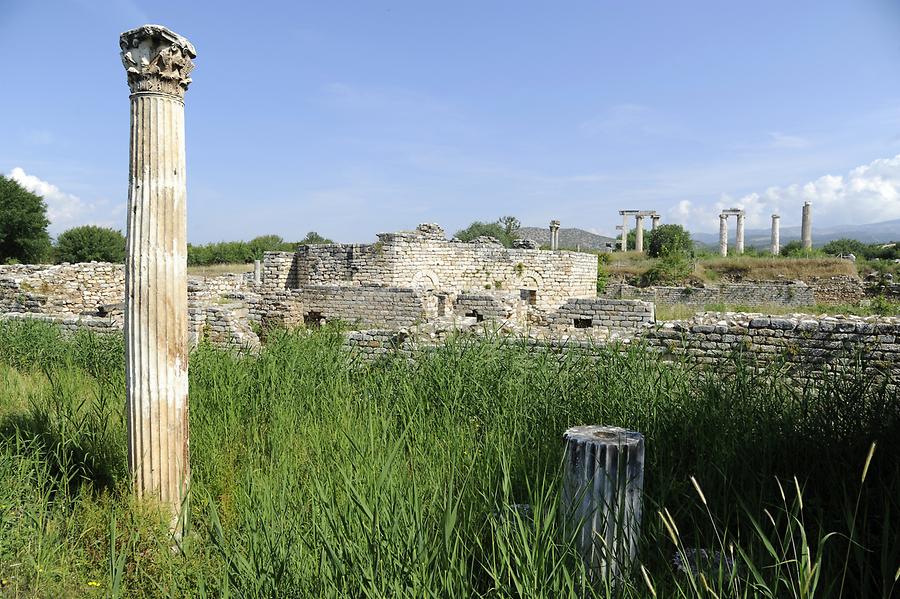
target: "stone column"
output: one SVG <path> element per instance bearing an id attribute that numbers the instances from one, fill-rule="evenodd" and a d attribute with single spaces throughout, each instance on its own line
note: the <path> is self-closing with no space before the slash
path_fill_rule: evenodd
<path id="1" fill-rule="evenodd" d="M 644 442 L 642 434 L 616 427 L 590 426 L 577 426 L 564 432 L 565 448 L 562 501 L 566 522 L 585 563 L 591 582 L 613 584 L 624 576 L 626 571 L 635 558 L 640 530 L 644 468 Z"/>
<path id="2" fill-rule="evenodd" d="M 636 233 L 635 250 L 638 252 L 643 252 L 643 215 L 635 215 L 635 221 Z"/>
<path id="3" fill-rule="evenodd" d="M 808 201 L 804 203 L 802 211 L 801 238 L 802 248 L 805 250 L 812 250 L 811 217 L 811 202 Z"/>
<path id="4" fill-rule="evenodd" d="M 736 214 L 736 251 L 738 255 L 742 255 L 744 252 L 744 213 Z"/>
<path id="5" fill-rule="evenodd" d="M 655 230 L 657 227 L 660 219 L 660 215 L 654 214 L 655 215 L 651 215 L 651 230 Z"/>
<path id="6" fill-rule="evenodd" d="M 123 33 L 120 37 L 121 56 L 131 93 L 129 192 L 128 196 L 125 323 L 128 449 L 128 463 L 137 497 L 157 502 L 171 513 L 171 527 L 179 537 L 188 512 L 186 502 L 190 477 L 188 429 L 188 322 L 186 259 L 186 189 L 183 97 L 191 80 L 195 50 L 188 40 L 159 25 L 146 25 Z"/>
<path id="7" fill-rule="evenodd" d="M 550 225 L 550 242 L 551 250 L 555 251 L 558 250 L 558 233 L 560 226 L 560 222 L 557 220 L 551 220 Z"/>
<path id="8" fill-rule="evenodd" d="M 772 215 L 771 234 L 771 251 L 772 255 L 779 255 L 780 251 L 780 217 L 777 213 Z"/>
<path id="9" fill-rule="evenodd" d="M 719 239 L 719 254 L 724 257 L 727 256 L 728 242 L 728 235 L 727 214 L 720 214 Z"/>
<path id="10" fill-rule="evenodd" d="M 260 286 L 262 281 L 262 264 L 260 260 L 254 260 L 254 286 Z"/>
<path id="11" fill-rule="evenodd" d="M 627 251 L 628 218 L 628 214 L 622 214 L 623 219 L 621 240 L 620 244 L 622 253 Z"/>

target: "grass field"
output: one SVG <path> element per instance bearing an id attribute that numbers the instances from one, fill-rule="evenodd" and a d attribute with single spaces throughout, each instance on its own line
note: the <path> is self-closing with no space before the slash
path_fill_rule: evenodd
<path id="1" fill-rule="evenodd" d="M 892 389 L 863 375 L 798 387 L 774 369 L 754 373 L 736 358 L 731 367 L 709 372 L 659 362 L 638 349 L 604 352 L 596 360 L 537 353 L 487 340 L 456 342 L 411 362 L 399 359 L 368 366 L 351 362 L 334 330 L 272 335 L 259 357 L 239 357 L 203 346 L 191 355 L 192 527 L 176 550 L 153 510 L 131 502 L 126 469 L 122 338 L 79 335 L 67 340 L 40 323 L 0 323 L 0 596 L 31 597 L 119 596 L 352 597 L 574 597 L 610 595 L 604 587 L 584 585 L 583 567 L 562 535 L 557 503 L 563 430 L 574 424 L 597 423 L 630 427 L 647 435 L 646 494 L 639 568 L 615 590 L 620 597 L 888 597 L 896 590 L 900 551 L 900 401 Z M 709 563 L 696 576 L 679 572 L 672 559 L 693 547 L 716 549 L 737 563 L 735 570 Z M 517 502 L 533 505 L 533 522 L 509 507 Z"/>

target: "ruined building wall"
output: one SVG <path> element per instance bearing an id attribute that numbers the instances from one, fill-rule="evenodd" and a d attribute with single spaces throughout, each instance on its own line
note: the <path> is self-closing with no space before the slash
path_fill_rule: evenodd
<path id="1" fill-rule="evenodd" d="M 0 265 L 0 313 L 22 312 L 63 316 L 97 312 L 98 307 L 109 304 L 118 304 L 124 301 L 124 265 L 92 262 L 91 263 L 50 265 Z"/>
<path id="2" fill-rule="evenodd" d="M 535 307 L 545 310 L 555 309 L 571 297 L 591 297 L 596 296 L 597 258 L 590 254 L 561 251 L 552 252 L 527 249 L 509 249 L 491 243 L 467 243 L 446 240 L 443 231 L 436 225 L 421 225 L 415 232 L 379 234 L 379 242 L 371 245 L 330 245 L 302 246 L 291 260 L 283 253 L 267 253 L 265 259 L 265 280 L 263 285 L 266 289 L 293 288 L 310 285 L 375 285 L 447 292 L 516 293 L 521 289 L 536 289 Z"/>
<path id="3" fill-rule="evenodd" d="M 900 374 L 900 318 L 880 317 L 777 317 L 758 314 L 730 313 L 704 313 L 689 320 L 665 322 L 661 326 L 647 329 L 642 336 L 648 347 L 664 357 L 681 359 L 702 364 L 716 365 L 737 352 L 764 365 L 775 362 L 783 363 L 787 370 L 800 379 L 817 377 L 823 373 L 852 368 L 860 358 L 874 375 L 879 371 Z"/>

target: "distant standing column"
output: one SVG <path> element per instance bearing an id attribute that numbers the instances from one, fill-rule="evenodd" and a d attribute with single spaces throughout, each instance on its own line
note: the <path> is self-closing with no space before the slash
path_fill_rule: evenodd
<path id="1" fill-rule="evenodd" d="M 811 202 L 808 201 L 804 203 L 802 211 L 801 240 L 803 250 L 812 250 L 811 216 Z"/>
<path id="2" fill-rule="evenodd" d="M 189 86 L 195 50 L 188 40 L 159 25 L 146 25 L 120 34 L 121 57 L 131 92 L 130 146 L 125 307 L 126 381 L 128 445 L 128 462 L 136 494 L 141 498 L 154 500 L 171 512 L 170 526 L 179 537 L 187 517 L 186 500 L 190 475 L 188 442 L 188 321 L 186 261 L 186 193 L 183 95 Z"/>
<path id="3" fill-rule="evenodd" d="M 262 279 L 262 265 L 260 260 L 254 260 L 254 284 L 257 286 L 261 285 Z"/>
<path id="4" fill-rule="evenodd" d="M 737 224 L 736 222 L 736 251 L 738 255 L 742 255 L 744 252 L 744 213 L 736 215 Z"/>
<path id="5" fill-rule="evenodd" d="M 727 215 L 723 214 L 720 214 L 719 238 L 719 252 L 722 257 L 727 256 L 728 244 L 728 234 Z"/>
<path id="6" fill-rule="evenodd" d="M 638 252 L 643 252 L 643 215 L 636 215 L 635 218 L 636 235 L 635 240 L 635 250 Z"/>
<path id="7" fill-rule="evenodd" d="M 551 220 L 550 225 L 550 240 L 551 250 L 554 251 L 558 250 L 558 233 L 560 226 L 560 222 L 557 220 Z"/>
<path id="8" fill-rule="evenodd" d="M 655 230 L 657 227 L 660 219 L 660 215 L 659 215 L 653 214 L 655 215 L 651 215 L 651 230 Z"/>
<path id="9" fill-rule="evenodd" d="M 628 219 L 628 215 L 622 214 L 623 218 L 621 242 L 620 243 L 622 252 L 626 252 L 627 250 Z"/>
<path id="10" fill-rule="evenodd" d="M 780 252 L 780 217 L 777 213 L 772 215 L 771 234 L 771 251 L 772 255 L 778 255 Z"/>

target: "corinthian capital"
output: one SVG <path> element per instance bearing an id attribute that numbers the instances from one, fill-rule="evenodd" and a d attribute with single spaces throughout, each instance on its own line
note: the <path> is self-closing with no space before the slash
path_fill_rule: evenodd
<path id="1" fill-rule="evenodd" d="M 194 67 L 192 60 L 196 55 L 194 47 L 188 40 L 164 27 L 157 25 L 145 25 L 125 32 L 120 35 L 121 60 L 127 72 L 128 83 L 132 93 L 145 92 L 154 92 L 167 94 L 182 98 L 191 81 L 190 74 Z"/>

